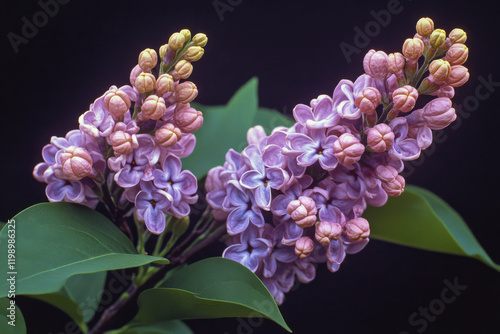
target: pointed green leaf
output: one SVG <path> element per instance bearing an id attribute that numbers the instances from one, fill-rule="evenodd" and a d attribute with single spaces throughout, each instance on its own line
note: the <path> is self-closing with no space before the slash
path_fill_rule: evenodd
<path id="1" fill-rule="evenodd" d="M 153 262 L 165 264 L 169 261 L 162 258 L 144 255 L 138 255 L 130 240 L 115 226 L 105 217 L 96 211 L 83 206 L 64 202 L 57 203 L 43 203 L 35 205 L 23 211 L 14 217 L 15 225 L 15 269 L 9 268 L 7 261 L 0 263 L 0 271 L 6 273 L 16 271 L 16 294 L 38 294 L 55 293 L 62 289 L 67 279 L 74 275 L 141 266 Z M 8 229 L 4 228 L 0 233 L 0 254 L 7 254 L 8 248 Z M 0 281 L 0 297 L 5 297 L 7 289 L 7 281 Z"/>
<path id="2" fill-rule="evenodd" d="M 7 298 L 0 298 L 0 333 L 5 334 L 26 334 L 26 326 L 24 318 L 22 313 L 20 309 L 15 304 L 11 304 L 11 300 Z M 11 309 L 13 306 L 14 310 Z"/>
<path id="3" fill-rule="evenodd" d="M 248 129 L 253 125 L 253 121 L 258 108 L 257 86 L 258 82 L 257 78 L 252 78 L 234 94 L 226 106 L 219 106 L 209 107 L 196 104 L 191 105 L 203 112 L 204 122 L 203 126 L 195 133 L 196 137 L 196 146 L 192 154 L 182 160 L 183 168 L 191 171 L 196 175 L 198 179 L 202 178 L 212 167 L 223 164 L 225 155 L 230 148 L 232 148 L 239 151 L 247 145 L 246 140 L 246 134 Z"/>
<path id="4" fill-rule="evenodd" d="M 147 290 L 142 293 L 139 298 L 139 312 L 130 325 L 139 325 L 168 320 L 181 319 L 239 317 L 264 317 L 272 320 L 287 330 L 291 331 L 285 322 L 273 298 L 262 282 L 249 269 L 234 261 L 221 258 L 209 258 L 195 263 L 180 270 L 170 277 L 158 288 Z"/>
<path id="5" fill-rule="evenodd" d="M 363 216 L 370 222 L 371 237 L 382 240 L 427 250 L 448 253 L 476 258 L 496 270 L 500 271 L 500 266 L 495 264 L 479 243 L 459 214 L 455 211 L 443 200 L 428 190 L 414 186 L 406 186 L 404 193 L 398 197 L 391 197 L 383 207 L 368 207 Z"/>
<path id="6" fill-rule="evenodd" d="M 118 330 L 110 331 L 104 334 L 193 334 L 192 330 L 183 322 L 179 320 L 172 320 L 170 321 L 164 321 L 141 325 L 133 325 L 129 327 Z"/>

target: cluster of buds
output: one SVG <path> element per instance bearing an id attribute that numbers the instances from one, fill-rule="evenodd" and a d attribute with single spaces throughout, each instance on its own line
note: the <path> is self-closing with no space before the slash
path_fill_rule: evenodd
<path id="1" fill-rule="evenodd" d="M 285 293 L 292 288 L 295 278 L 306 284 L 315 277 L 315 263 L 326 263 L 328 269 L 333 272 L 339 269 L 347 254 L 354 254 L 363 249 L 369 241 L 370 224 L 362 215 L 368 205 L 381 206 L 385 204 L 389 196 L 400 196 L 404 190 L 405 180 L 401 174 L 405 161 L 417 159 L 422 151 L 432 144 L 432 131 L 446 127 L 457 117 L 450 101 L 455 89 L 469 79 L 467 71 L 461 64 L 466 60 L 468 51 L 464 44 L 466 37 L 462 30 L 454 29 L 447 38 L 441 29 L 434 29 L 432 20 L 425 18 L 418 21 L 416 35 L 403 43 L 403 53 L 392 53 L 388 55 L 383 51 L 370 50 L 363 59 L 364 74 L 354 81 L 340 80 L 332 95 L 320 95 L 307 105 L 299 104 L 294 109 L 295 126 L 275 128 L 268 136 L 260 125 L 250 129 L 247 136 L 248 146 L 240 153 L 231 149 L 226 155 L 225 165 L 212 168 L 206 180 L 207 199 L 215 218 L 225 222 L 230 241 L 222 256 L 240 262 L 258 275 L 273 295 L 278 304 L 283 303 Z M 424 94 L 437 96 L 420 108 L 419 96 Z"/>
<path id="2" fill-rule="evenodd" d="M 170 36 L 169 42 L 161 47 L 158 54 L 154 49 L 145 49 L 139 54 L 138 63 L 130 72 L 130 85 L 119 87 L 113 86 L 91 104 L 89 110 L 79 117 L 79 129 L 70 131 L 65 138 L 52 137 L 51 142 L 43 148 L 42 153 L 44 161 L 35 166 L 33 174 L 36 179 L 47 184 L 46 193 L 49 201 L 65 201 L 78 203 L 94 208 L 102 201 L 115 220 L 119 220 L 135 212 L 138 220 L 143 221 L 152 233 L 159 234 L 165 230 L 166 214 L 180 219 L 190 214 L 190 207 L 197 199 L 197 180 L 190 171 L 183 170 L 180 159 L 189 155 L 193 151 L 196 140 L 193 134 L 203 123 L 203 114 L 191 107 L 190 102 L 198 95 L 197 87 L 193 82 L 187 81 L 193 70 L 192 62 L 201 59 L 207 39 L 204 34 L 197 34 L 192 38 L 189 30 L 185 29 Z"/>

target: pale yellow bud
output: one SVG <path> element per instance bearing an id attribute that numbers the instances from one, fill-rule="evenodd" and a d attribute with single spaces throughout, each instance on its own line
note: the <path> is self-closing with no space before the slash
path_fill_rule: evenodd
<path id="1" fill-rule="evenodd" d="M 202 47 L 198 46 L 192 46 L 188 48 L 185 55 L 184 54 L 184 59 L 189 60 L 187 61 L 193 62 L 198 60 L 202 57 L 204 53 L 204 49 Z"/>
<path id="2" fill-rule="evenodd" d="M 142 73 L 137 76 L 137 77 L 135 81 L 134 86 L 140 93 L 145 93 L 153 91 L 156 85 L 156 81 L 155 76 L 149 73 Z"/>
<path id="3" fill-rule="evenodd" d="M 138 60 L 138 63 L 142 70 L 146 71 L 147 72 L 151 71 L 157 64 L 157 54 L 155 50 L 149 48 L 144 50 L 140 53 Z"/>
<path id="4" fill-rule="evenodd" d="M 159 54 L 161 59 L 163 59 L 168 47 L 168 44 L 165 44 L 161 46 L 159 50 Z"/>
<path id="5" fill-rule="evenodd" d="M 456 28 L 452 30 L 449 35 L 450 42 L 453 44 L 458 43 L 465 43 L 467 39 L 467 35 L 465 31 L 459 28 Z"/>
<path id="6" fill-rule="evenodd" d="M 175 33 L 170 36 L 168 44 L 169 47 L 174 50 L 178 50 L 182 48 L 185 42 L 185 36 L 181 33 Z"/>
<path id="7" fill-rule="evenodd" d="M 191 39 L 191 34 L 190 30 L 186 29 L 182 29 L 180 32 L 185 38 L 185 42 L 189 42 Z"/>
<path id="8" fill-rule="evenodd" d="M 171 74 L 174 80 L 177 81 L 181 79 L 188 79 L 191 74 L 193 70 L 193 66 L 192 65 L 189 61 L 185 60 L 180 60 L 175 66 L 174 70 Z"/>
<path id="9" fill-rule="evenodd" d="M 430 35 L 434 29 L 434 23 L 432 19 L 426 17 L 418 20 L 416 27 L 416 30 L 419 35 L 423 37 L 426 37 Z"/>
<path id="10" fill-rule="evenodd" d="M 422 55 L 424 51 L 424 44 L 422 40 L 418 38 L 410 38 L 412 39 L 407 39 L 404 43 L 402 51 L 404 56 L 408 59 L 414 61 L 418 60 Z"/>
<path id="11" fill-rule="evenodd" d="M 197 33 L 193 38 L 193 43 L 197 46 L 204 47 L 207 43 L 208 39 L 206 35 L 202 33 Z"/>
<path id="12" fill-rule="evenodd" d="M 449 62 L 442 59 L 437 59 L 433 61 L 432 61 L 430 65 L 429 66 L 429 71 L 433 78 L 436 82 L 440 82 L 445 81 L 448 77 L 451 71 L 451 66 Z"/>
<path id="13" fill-rule="evenodd" d="M 429 40 L 430 44 L 433 49 L 437 49 L 438 48 L 445 43 L 446 37 L 446 32 L 442 29 L 435 29 L 431 34 L 429 38 Z"/>

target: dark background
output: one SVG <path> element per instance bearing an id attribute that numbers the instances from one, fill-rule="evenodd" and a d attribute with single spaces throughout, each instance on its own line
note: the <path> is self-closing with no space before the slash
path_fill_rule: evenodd
<path id="1" fill-rule="evenodd" d="M 470 112 L 445 131 L 414 172 L 406 173 L 408 183 L 428 188 L 443 198 L 462 215 L 477 238 L 495 262 L 500 263 L 499 224 L 498 130 L 500 89 L 494 86 L 489 97 L 478 100 L 478 90 L 485 95 L 479 77 L 500 82 L 498 15 L 491 2 L 421 1 L 400 0 L 399 10 L 362 45 L 355 43 L 355 27 L 363 30 L 375 18 L 369 13 L 385 10 L 391 1 L 253 1 L 247 0 L 189 1 L 92 1 L 69 1 L 15 53 L 7 37 L 9 31 L 20 35 L 24 16 L 30 21 L 41 8 L 36 1 L 1 2 L 2 107 L 1 111 L 0 220 L 5 221 L 26 207 L 45 200 L 44 187 L 31 177 L 33 166 L 41 160 L 40 150 L 53 135 L 61 136 L 78 125 L 77 120 L 93 101 L 112 85 L 128 84 L 129 72 L 136 63 L 139 52 L 148 47 L 157 48 L 167 41 L 170 34 L 183 28 L 206 33 L 209 39 L 204 58 L 196 63 L 192 79 L 199 88 L 198 102 L 208 105 L 225 104 L 235 91 L 253 76 L 258 76 L 260 105 L 290 114 L 296 104 L 306 102 L 320 94 L 331 94 L 338 81 L 343 78 L 354 80 L 362 71 L 362 57 L 371 48 L 388 52 L 400 51 L 403 41 L 414 34 L 416 21 L 423 16 L 431 17 L 439 28 L 449 31 L 458 26 L 468 33 L 470 82 L 456 90 L 455 104 L 469 103 Z M 281 309 L 284 317 L 295 333 L 465 333 L 497 333 L 500 323 L 500 274 L 473 259 L 428 252 L 372 240 L 368 247 L 358 255 L 348 257 L 338 273 L 329 273 L 324 266 L 319 266 L 316 280 L 289 293 Z M 29 333 L 62 333 L 67 319 L 61 312 L 31 300 L 21 299 Z M 285 333 L 278 326 L 268 321 L 248 321 L 226 319 L 188 322 L 197 333 Z M 422 320 L 416 327 L 409 323 L 409 317 L 421 307 L 435 306 L 445 286 L 444 279 L 468 287 L 424 328 Z M 339 47 L 342 42 L 358 47 L 361 52 L 352 54 L 350 64 Z M 213 4 L 230 6 L 219 15 Z"/>

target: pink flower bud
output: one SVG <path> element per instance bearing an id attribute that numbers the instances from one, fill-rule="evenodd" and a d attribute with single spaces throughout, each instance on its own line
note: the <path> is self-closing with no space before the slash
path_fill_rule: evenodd
<path id="1" fill-rule="evenodd" d="M 156 85 L 156 80 L 153 74 L 149 73 L 141 72 L 137 77 L 133 85 L 141 94 L 153 91 Z"/>
<path id="2" fill-rule="evenodd" d="M 310 253 L 311 254 L 314 248 L 314 243 L 312 239 L 306 236 L 303 236 L 296 241 L 295 246 L 295 253 L 298 257 L 302 259 L 307 257 Z"/>
<path id="3" fill-rule="evenodd" d="M 147 71 L 147 72 L 152 70 L 157 64 L 157 54 L 155 50 L 153 49 L 148 49 L 150 48 L 143 50 L 140 54 L 138 60 L 138 64 L 141 68 L 142 70 Z"/>
<path id="4" fill-rule="evenodd" d="M 151 95 L 146 98 L 141 107 L 141 111 L 146 119 L 150 119 L 157 120 L 161 118 L 166 112 L 166 107 L 165 102 L 163 98 L 156 95 Z"/>
<path id="5" fill-rule="evenodd" d="M 390 182 L 394 180 L 397 176 L 398 172 L 393 166 L 389 165 L 386 166 L 382 165 L 378 165 L 376 168 L 376 174 L 379 179 L 383 182 Z"/>
<path id="6" fill-rule="evenodd" d="M 405 64 L 405 60 L 402 54 L 398 52 L 394 52 L 396 53 L 391 53 L 388 55 L 387 62 L 388 72 L 392 74 L 394 74 L 398 77 L 402 76 L 404 74 L 403 72 Z"/>
<path id="7" fill-rule="evenodd" d="M 425 121 L 431 130 L 441 130 L 447 126 L 456 119 L 455 109 L 451 107 L 453 102 L 448 98 L 436 98 L 425 105 L 423 109 L 422 116 Z"/>
<path id="8" fill-rule="evenodd" d="M 325 221 L 320 221 L 315 227 L 315 237 L 318 242 L 324 245 L 328 245 L 331 240 L 338 240 L 338 239 L 342 233 L 342 226 L 337 223 L 333 223 Z"/>
<path id="9" fill-rule="evenodd" d="M 112 146 L 115 153 L 115 155 L 126 155 L 131 153 L 135 149 L 139 146 L 136 136 L 128 133 L 124 131 L 119 130 L 112 133 L 107 139 L 108 143 Z"/>
<path id="10" fill-rule="evenodd" d="M 182 83 L 177 85 L 174 90 L 174 97 L 177 101 L 185 104 L 190 102 L 194 100 L 197 96 L 198 92 L 196 85 L 192 82 L 188 81 L 186 81 Z"/>
<path id="11" fill-rule="evenodd" d="M 467 68 L 463 66 L 459 65 L 453 65 L 455 66 L 451 66 L 451 70 L 450 74 L 446 80 L 446 84 L 447 84 L 452 87 L 459 87 L 466 83 L 469 79 L 470 75 Z"/>
<path id="12" fill-rule="evenodd" d="M 175 66 L 174 71 L 170 72 L 175 81 L 177 81 L 181 79 L 187 79 L 191 74 L 193 70 L 193 66 L 192 65 L 189 61 L 185 60 L 180 60 Z"/>
<path id="13" fill-rule="evenodd" d="M 449 85 L 441 85 L 437 91 L 431 94 L 433 96 L 441 97 L 445 97 L 451 99 L 454 97 L 455 93 L 455 91 L 453 87 Z"/>
<path id="14" fill-rule="evenodd" d="M 450 63 L 442 59 L 436 59 L 431 62 L 429 66 L 429 71 L 435 82 L 439 83 L 440 82 L 444 82 L 448 77 L 451 71 L 451 68 Z"/>
<path id="15" fill-rule="evenodd" d="M 378 105 L 381 103 L 381 95 L 379 91 L 375 88 L 371 87 L 368 87 L 361 91 L 355 99 L 354 103 L 356 107 L 358 107 L 363 113 L 368 114 L 373 114 Z"/>
<path id="16" fill-rule="evenodd" d="M 309 197 L 304 196 L 300 196 L 297 200 L 294 200 L 289 203 L 287 207 L 287 212 L 296 223 L 299 227 L 304 228 L 312 226 L 316 223 L 316 216 L 317 210 L 316 205 L 313 199 Z"/>
<path id="17" fill-rule="evenodd" d="M 171 123 L 167 123 L 157 130 L 155 134 L 155 140 L 162 146 L 166 148 L 175 145 L 182 137 L 181 131 L 172 124 Z"/>
<path id="18" fill-rule="evenodd" d="M 467 35 L 465 31 L 459 28 L 454 28 L 449 34 L 449 39 L 452 44 L 459 43 L 465 43 L 467 39 Z"/>
<path id="19" fill-rule="evenodd" d="M 372 49 L 365 56 L 363 60 L 363 66 L 366 73 L 370 76 L 376 79 L 383 79 L 387 76 L 388 72 L 387 59 L 387 54 L 383 51 L 376 51 Z"/>
<path id="20" fill-rule="evenodd" d="M 149 73 L 152 71 L 145 71 L 138 65 L 137 65 L 131 70 L 130 75 L 130 77 L 129 77 L 131 85 L 134 86 L 137 78 L 143 72 Z"/>
<path id="21" fill-rule="evenodd" d="M 105 107 L 115 119 L 121 118 L 131 107 L 131 102 L 129 96 L 123 91 L 119 89 L 113 88 L 104 97 L 104 105 Z"/>
<path id="22" fill-rule="evenodd" d="M 181 131 L 185 133 L 193 133 L 201 127 L 203 123 L 203 115 L 201 111 L 198 111 L 191 107 L 185 107 L 175 111 L 174 118 L 174 122 Z"/>
<path id="23" fill-rule="evenodd" d="M 417 61 L 422 55 L 424 51 L 424 44 L 422 40 L 418 38 L 410 38 L 405 40 L 402 51 L 403 51 L 403 55 L 408 59 L 412 61 Z"/>
<path id="24" fill-rule="evenodd" d="M 370 234 L 370 228 L 369 224 L 367 220 L 361 217 L 359 217 L 351 220 L 347 222 L 345 228 L 347 237 L 351 240 L 355 241 L 368 238 Z"/>
<path id="25" fill-rule="evenodd" d="M 394 108 L 400 111 L 405 113 L 410 111 L 414 108 L 416 101 L 418 97 L 418 92 L 415 87 L 408 85 L 399 88 L 394 91 L 392 96 L 393 98 Z"/>
<path id="26" fill-rule="evenodd" d="M 364 145 L 360 143 L 359 139 L 353 135 L 349 133 L 344 133 L 334 142 L 333 147 L 334 153 L 337 158 L 339 162 L 345 165 L 350 165 L 355 163 L 359 161 L 361 157 L 365 150 Z"/>
<path id="27" fill-rule="evenodd" d="M 452 45 L 451 46 L 446 53 L 445 61 L 446 59 L 450 64 L 451 65 L 459 65 L 463 64 L 467 60 L 469 52 L 467 46 L 461 43 L 457 43 Z"/>
<path id="28" fill-rule="evenodd" d="M 400 196 L 404 190 L 405 184 L 405 180 L 403 176 L 399 175 L 397 175 L 395 179 L 389 182 L 383 182 L 382 184 L 382 188 L 387 192 L 388 196 L 395 197 Z"/>
<path id="29" fill-rule="evenodd" d="M 390 149 L 393 145 L 395 136 L 390 126 L 384 123 L 380 123 L 369 129 L 367 134 L 367 143 L 370 148 L 377 153 L 384 152 Z"/>
<path id="30" fill-rule="evenodd" d="M 167 74 L 163 74 L 157 79 L 156 88 L 156 94 L 160 96 L 162 96 L 165 94 L 174 90 L 174 81 L 171 75 L 166 73 Z"/>
<path id="31" fill-rule="evenodd" d="M 62 171 L 68 180 L 72 180 L 74 181 L 83 179 L 84 177 L 91 176 L 93 172 L 92 167 L 93 161 L 91 156 L 87 150 L 81 147 L 70 146 L 61 154 L 60 159 L 62 167 Z"/>

